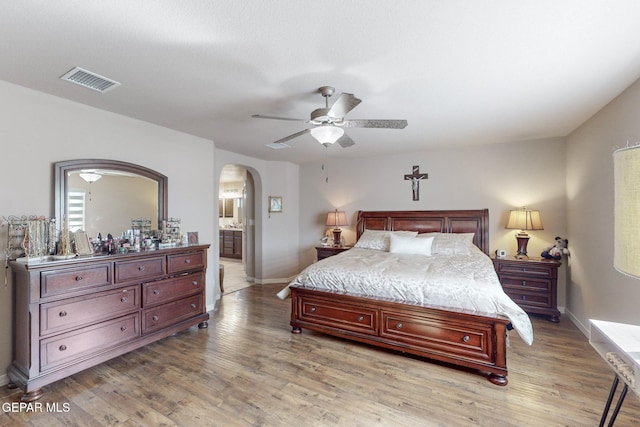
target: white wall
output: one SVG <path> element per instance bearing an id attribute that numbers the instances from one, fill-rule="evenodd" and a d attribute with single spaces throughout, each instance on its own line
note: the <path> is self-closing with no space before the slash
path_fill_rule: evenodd
<path id="1" fill-rule="evenodd" d="M 211 243 L 214 238 L 214 224 L 218 221 L 212 200 L 217 201 L 217 187 L 214 192 L 214 146 L 212 142 L 133 119 L 96 109 L 0 81 L 0 142 L 3 180 L 0 186 L 0 216 L 19 215 L 53 215 L 53 163 L 62 160 L 85 158 L 99 158 L 120 160 L 138 164 L 157 171 L 168 177 L 168 212 L 171 217 L 181 218 L 184 231 L 198 231 L 201 243 Z M 12 288 L 11 281 L 5 286 L 3 276 L 0 282 L 0 385 L 3 381 L 5 369 L 11 362 Z M 210 248 L 207 278 L 207 307 L 213 306 L 217 277 L 212 266 L 214 258 Z M 0 247 L 6 246 L 6 240 L 0 238 Z"/>
<path id="2" fill-rule="evenodd" d="M 590 318 L 636 324 L 640 324 L 640 281 L 628 277 L 616 271 L 613 267 L 614 200 L 613 173 L 613 150 L 629 143 L 634 144 L 640 142 L 640 122 L 637 117 L 640 106 L 640 83 L 636 82 L 567 138 L 567 216 L 571 251 L 570 281 L 567 289 L 568 307 L 573 318 L 584 332 L 588 331 Z"/>

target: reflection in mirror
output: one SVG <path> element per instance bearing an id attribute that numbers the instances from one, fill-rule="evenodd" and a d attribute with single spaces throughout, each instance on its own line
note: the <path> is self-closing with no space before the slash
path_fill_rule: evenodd
<path id="1" fill-rule="evenodd" d="M 70 231 L 85 230 L 90 237 L 95 237 L 100 233 L 105 237 L 109 232 L 115 236 L 131 228 L 132 219 L 144 218 L 151 220 L 152 228 L 159 229 L 167 211 L 166 201 L 167 177 L 147 168 L 129 163 L 110 160 L 99 160 L 87 159 L 55 163 L 55 218 L 66 218 Z"/>

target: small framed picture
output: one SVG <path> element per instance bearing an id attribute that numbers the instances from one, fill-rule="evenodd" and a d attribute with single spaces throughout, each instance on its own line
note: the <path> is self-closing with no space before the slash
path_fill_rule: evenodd
<path id="1" fill-rule="evenodd" d="M 199 239 L 198 232 L 187 232 L 187 236 L 188 244 L 192 244 L 196 245 L 199 243 Z"/>
<path id="2" fill-rule="evenodd" d="M 73 238 L 75 246 L 75 252 L 79 255 L 89 255 L 94 254 L 86 232 L 82 230 L 79 230 L 73 233 Z"/>
<path id="3" fill-rule="evenodd" d="M 282 198 L 283 197 L 277 196 L 269 196 L 269 212 L 272 213 L 280 213 L 283 211 Z"/>

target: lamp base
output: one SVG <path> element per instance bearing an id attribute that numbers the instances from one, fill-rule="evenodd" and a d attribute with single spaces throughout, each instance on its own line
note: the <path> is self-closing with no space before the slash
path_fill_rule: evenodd
<path id="1" fill-rule="evenodd" d="M 339 228 L 334 228 L 333 231 L 334 238 L 333 245 L 337 247 L 341 246 L 341 229 Z"/>
<path id="2" fill-rule="evenodd" d="M 529 239 L 529 235 L 525 233 L 520 233 L 516 235 L 516 237 L 518 245 L 518 251 L 516 255 L 516 259 L 529 259 L 528 255 L 527 254 L 527 247 Z"/>

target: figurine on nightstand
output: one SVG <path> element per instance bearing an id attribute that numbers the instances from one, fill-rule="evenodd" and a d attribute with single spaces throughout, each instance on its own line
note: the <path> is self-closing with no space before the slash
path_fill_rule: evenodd
<path id="1" fill-rule="evenodd" d="M 568 244 L 568 239 L 564 239 L 556 235 L 555 239 L 556 243 L 552 246 L 544 249 L 541 255 L 543 258 L 550 259 L 560 260 L 563 255 L 569 255 Z"/>

